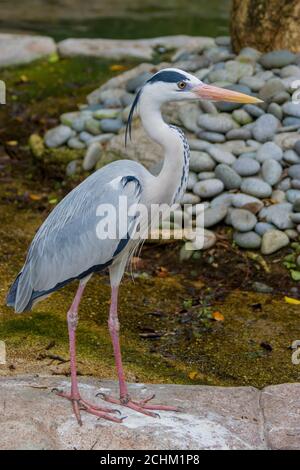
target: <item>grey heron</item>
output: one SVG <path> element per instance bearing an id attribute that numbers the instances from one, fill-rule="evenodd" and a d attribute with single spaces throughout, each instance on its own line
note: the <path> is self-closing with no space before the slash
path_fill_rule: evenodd
<path id="1" fill-rule="evenodd" d="M 154 74 L 137 93 L 130 112 L 126 132 L 131 136 L 131 124 L 134 113 L 137 107 L 144 128 L 148 135 L 162 147 L 164 154 L 163 166 L 158 176 L 153 175 L 139 163 L 128 160 L 122 160 L 111 163 L 93 173 L 67 195 L 54 209 L 39 229 L 30 246 L 25 263 L 11 287 L 7 297 L 7 305 L 13 307 L 16 313 L 30 310 L 34 304 L 74 280 L 79 280 L 78 289 L 67 315 L 70 355 L 71 381 L 71 390 L 69 394 L 60 391 L 59 395 L 70 400 L 78 423 L 81 424 L 81 410 L 105 419 L 121 423 L 122 418 L 115 416 L 116 410 L 91 404 L 81 397 L 77 380 L 76 365 L 76 332 L 79 304 L 86 285 L 93 273 L 109 268 L 111 291 L 111 301 L 109 313 L 108 325 L 112 341 L 119 383 L 120 395 L 119 399 L 109 396 L 102 396 L 107 401 L 114 404 L 120 404 L 150 416 L 156 416 L 155 410 L 178 410 L 173 406 L 149 404 L 150 398 L 137 402 L 129 396 L 123 369 L 119 339 L 119 325 L 117 307 L 119 287 L 128 259 L 139 242 L 139 238 L 133 236 L 137 229 L 135 223 L 135 214 L 126 214 L 129 229 L 124 235 L 103 239 L 97 235 L 97 208 L 101 205 L 109 204 L 115 208 L 119 207 L 121 196 L 125 197 L 130 205 L 140 203 L 149 209 L 152 204 L 171 204 L 180 200 L 186 188 L 189 166 L 189 146 L 183 132 L 178 128 L 165 122 L 161 114 L 161 105 L 169 101 L 204 99 L 246 103 L 255 103 L 260 101 L 255 97 L 205 84 L 192 74 L 173 68 L 166 68 Z"/>

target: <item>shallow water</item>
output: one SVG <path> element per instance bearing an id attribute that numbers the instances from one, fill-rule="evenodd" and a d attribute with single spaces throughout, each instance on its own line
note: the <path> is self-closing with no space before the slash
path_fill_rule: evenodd
<path id="1" fill-rule="evenodd" d="M 230 0 L 212 0 L 208 2 L 204 0 L 166 0 L 162 2 L 155 0 L 113 0 L 109 2 L 102 0 L 93 0 L 86 2 L 75 0 L 62 0 L 58 2 L 53 2 L 49 0 L 29 0 L 25 2 L 18 0 L 12 2 L 8 0 L 1 0 L 0 31 L 15 31 L 39 33 L 50 35 L 59 40 L 68 37 L 136 38 L 181 34 L 215 36 L 228 34 L 228 23 Z"/>

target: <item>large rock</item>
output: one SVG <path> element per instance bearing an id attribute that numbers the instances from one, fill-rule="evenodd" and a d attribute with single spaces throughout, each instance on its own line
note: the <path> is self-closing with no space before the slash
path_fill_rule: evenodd
<path id="1" fill-rule="evenodd" d="M 266 449 L 263 434 L 263 416 L 259 402 L 260 392 L 253 387 L 218 387 L 167 385 L 154 385 L 134 384 L 129 386 L 129 391 L 135 399 L 141 399 L 155 393 L 156 397 L 153 402 L 164 404 L 171 403 L 182 408 L 182 413 L 166 412 L 159 412 L 160 418 L 151 418 L 127 408 L 116 406 L 126 418 L 121 424 L 111 423 L 82 412 L 83 425 L 79 427 L 74 417 L 70 403 L 51 392 L 54 387 L 69 390 L 69 380 L 64 378 L 44 377 L 17 378 L 1 379 L 1 393 L 0 402 L 1 410 L 0 421 L 1 427 L 0 448 L 5 449 L 92 449 L 96 450 L 127 449 L 196 449 Z M 111 381 L 100 382 L 92 379 L 84 379 L 81 388 L 83 396 L 89 401 L 104 404 L 100 399 L 94 397 L 98 390 L 118 396 L 117 384 Z"/>
<path id="2" fill-rule="evenodd" d="M 288 202 L 285 203 L 275 204 L 268 207 L 265 207 L 260 211 L 259 216 L 260 220 L 265 222 L 274 224 L 277 228 L 282 230 L 286 229 L 293 228 L 293 223 L 290 218 L 290 214 L 292 211 L 292 204 Z"/>
<path id="3" fill-rule="evenodd" d="M 283 232 L 279 230 L 273 229 L 275 230 L 270 230 L 264 233 L 262 239 L 261 252 L 266 255 L 267 255 L 271 254 L 288 245 L 289 243 L 289 237 Z"/>
<path id="4" fill-rule="evenodd" d="M 224 189 L 224 185 L 222 181 L 218 179 L 214 178 L 215 179 L 210 179 L 202 181 L 197 182 L 194 186 L 193 188 L 193 192 L 201 197 L 206 198 L 210 198 L 215 196 L 221 193 Z"/>
<path id="5" fill-rule="evenodd" d="M 291 102 L 287 102 L 289 103 L 285 103 L 282 108 L 284 113 L 291 116 L 300 118 L 300 113 L 299 104 L 297 103 Z"/>
<path id="6" fill-rule="evenodd" d="M 277 68 L 281 68 L 291 64 L 294 62 L 296 57 L 295 54 L 287 50 L 275 50 L 277 51 L 272 51 L 264 54 L 261 56 L 259 60 L 260 64 L 262 64 L 264 68 L 268 69 Z"/>
<path id="7" fill-rule="evenodd" d="M 204 211 L 204 227 L 208 228 L 213 226 L 220 222 L 220 221 L 224 219 L 227 213 L 227 206 L 218 205 L 217 206 L 209 208 Z"/>
<path id="8" fill-rule="evenodd" d="M 66 143 L 72 136 L 73 132 L 71 128 L 67 126 L 63 125 L 59 125 L 59 126 L 53 128 L 47 131 L 44 138 L 45 138 L 45 143 L 47 147 L 52 148 L 56 148 Z"/>
<path id="9" fill-rule="evenodd" d="M 188 49 L 197 49 L 198 51 L 214 45 L 214 39 L 206 37 L 193 37 L 181 35 L 169 36 L 146 39 L 129 40 L 109 39 L 78 39 L 72 38 L 61 41 L 58 45 L 58 52 L 64 57 L 82 56 L 97 57 L 102 57 L 117 60 L 125 58 L 133 58 L 143 60 L 151 60 L 153 56 L 156 47 L 163 46 L 167 49 L 178 49 L 184 47 Z"/>
<path id="10" fill-rule="evenodd" d="M 0 379 L 1 432 L 0 437 L 0 449 L 16 450 L 63 449 L 125 450 L 130 449 L 194 450 L 241 449 L 250 450 L 281 449 L 300 450 L 299 429 L 300 411 L 299 404 L 300 384 L 294 383 L 270 386 L 260 391 L 252 387 L 223 387 L 205 386 L 129 384 L 129 390 L 134 398 L 141 399 L 154 393 L 156 394 L 155 403 L 167 404 L 171 402 L 183 409 L 180 413 L 168 412 L 160 412 L 160 419 L 151 418 L 122 407 L 116 406 L 127 418 L 120 424 L 108 422 L 82 412 L 83 425 L 79 427 L 74 417 L 70 403 L 50 391 L 54 388 L 69 390 L 69 380 L 64 377 L 26 376 L 4 377 Z M 100 405 L 104 402 L 94 396 L 98 390 L 118 396 L 117 383 L 110 381 L 101 381 L 89 378 L 80 378 L 80 387 L 83 397 Z"/>
<path id="11" fill-rule="evenodd" d="M 279 78 L 275 78 L 266 82 L 264 86 L 262 88 L 259 93 L 259 97 L 264 101 L 272 101 L 272 100 L 276 95 L 276 94 L 280 93 L 285 90 L 285 88 L 283 82 Z"/>
<path id="12" fill-rule="evenodd" d="M 230 216 L 231 218 L 231 223 L 232 225 L 237 231 L 242 232 L 248 232 L 252 230 L 255 226 L 257 222 L 257 220 L 254 214 L 247 210 L 241 209 L 233 209 Z"/>
<path id="13" fill-rule="evenodd" d="M 199 151 L 191 151 L 190 154 L 190 169 L 198 173 L 200 172 L 204 172 L 211 171 L 215 168 L 216 164 L 212 157 L 205 152 Z"/>
<path id="14" fill-rule="evenodd" d="M 219 148 L 216 146 L 212 146 L 207 149 L 208 153 L 213 157 L 215 161 L 219 163 L 228 165 L 232 165 L 236 160 L 235 156 L 230 152 L 227 151 L 223 148 Z"/>
<path id="15" fill-rule="evenodd" d="M 221 180 L 223 182 L 226 189 L 238 189 L 242 183 L 242 179 L 235 170 L 232 169 L 229 165 L 223 164 L 219 164 L 216 168 L 215 170 L 215 174 L 217 178 Z"/>
<path id="16" fill-rule="evenodd" d="M 260 169 L 260 165 L 259 164 L 255 159 L 247 157 L 239 157 L 233 165 L 233 169 L 241 176 L 252 176 L 256 174 L 257 174 Z"/>
<path id="17" fill-rule="evenodd" d="M 282 174 L 282 168 L 280 164 L 280 163 L 275 160 L 270 159 L 265 161 L 264 162 L 262 166 L 262 176 L 264 180 L 265 181 L 270 185 L 272 186 L 279 182 L 280 179 Z"/>
<path id="18" fill-rule="evenodd" d="M 300 412 L 299 402 L 300 388 L 300 384 L 295 383 L 293 384 L 284 384 L 268 387 L 262 391 L 261 400 L 261 404 L 264 410 L 265 422 L 265 435 L 268 446 L 275 450 L 299 450 L 300 446 L 300 436 L 299 432 Z M 299 365 L 294 366 L 299 368 Z"/>
<path id="19" fill-rule="evenodd" d="M 239 246 L 242 248 L 249 249 L 257 249 L 260 247 L 261 243 L 261 237 L 256 233 L 252 231 L 248 231 L 250 232 L 234 232 L 233 237 L 234 240 L 237 244 Z"/>
<path id="20" fill-rule="evenodd" d="M 84 159 L 82 165 L 84 170 L 88 171 L 94 168 L 98 161 L 100 160 L 102 149 L 101 145 L 97 142 L 93 142 L 95 143 L 90 144 L 84 157 Z"/>
<path id="21" fill-rule="evenodd" d="M 56 52 L 56 45 L 52 38 L 44 36 L 34 36 L 18 34 L 8 34 L 0 33 L 0 67 L 4 67 L 23 64 L 24 63 L 28 63 L 32 61 L 52 54 Z"/>
<path id="22" fill-rule="evenodd" d="M 270 185 L 264 181 L 254 177 L 249 177 L 244 179 L 241 185 L 241 189 L 244 193 L 260 198 L 265 198 L 270 196 L 272 192 L 272 189 Z"/>
<path id="23" fill-rule="evenodd" d="M 236 123 L 227 113 L 221 113 L 217 115 L 205 114 L 199 115 L 198 122 L 199 126 L 209 131 L 220 133 L 226 133 L 232 129 L 236 127 Z"/>
<path id="24" fill-rule="evenodd" d="M 274 136 L 279 125 L 279 121 L 276 117 L 271 114 L 265 114 L 257 119 L 253 127 L 252 131 L 254 139 L 262 143 L 273 139 Z"/>
<path id="25" fill-rule="evenodd" d="M 274 160 L 279 161 L 282 159 L 283 155 L 282 149 L 277 145 L 273 142 L 266 142 L 258 149 L 256 158 L 261 164 L 265 161 L 270 159 Z"/>

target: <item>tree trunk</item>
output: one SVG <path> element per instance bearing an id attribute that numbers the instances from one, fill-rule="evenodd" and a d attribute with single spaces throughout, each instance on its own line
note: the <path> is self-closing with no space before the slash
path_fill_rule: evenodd
<path id="1" fill-rule="evenodd" d="M 281 49 L 287 49 L 296 52 L 300 51 L 300 0 L 232 0 L 231 23 L 231 35 L 234 52 L 238 52 L 244 47 L 250 46 L 264 52 Z"/>

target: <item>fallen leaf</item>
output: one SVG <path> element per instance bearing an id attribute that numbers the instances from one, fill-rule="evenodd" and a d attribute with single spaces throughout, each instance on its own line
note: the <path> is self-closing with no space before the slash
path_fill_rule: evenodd
<path id="1" fill-rule="evenodd" d="M 200 289 L 204 287 L 205 286 L 205 282 L 203 282 L 203 281 L 199 279 L 199 280 L 192 281 L 191 283 L 193 287 Z"/>
<path id="2" fill-rule="evenodd" d="M 29 194 L 29 198 L 34 201 L 38 201 L 42 199 L 43 197 L 42 195 L 34 194 Z"/>
<path id="3" fill-rule="evenodd" d="M 163 278 L 168 276 L 168 271 L 167 269 L 163 267 L 159 267 L 156 271 L 156 275 L 159 277 Z"/>
<path id="4" fill-rule="evenodd" d="M 188 376 L 191 380 L 193 380 L 197 379 L 198 375 L 198 372 L 197 371 L 193 371 L 189 373 Z"/>
<path id="5" fill-rule="evenodd" d="M 6 141 L 5 143 L 7 144 L 5 145 L 14 146 L 18 145 L 18 141 L 12 140 L 10 141 Z"/>
<path id="6" fill-rule="evenodd" d="M 249 258 L 256 262 L 263 268 L 265 272 L 270 273 L 271 271 L 270 267 L 268 265 L 262 256 L 256 253 L 250 252 L 248 252 L 246 253 Z"/>
<path id="7" fill-rule="evenodd" d="M 110 70 L 113 71 L 122 71 L 126 70 L 127 67 L 125 65 L 119 64 L 114 64 L 110 66 Z"/>
<path id="8" fill-rule="evenodd" d="M 293 270 L 289 271 L 291 272 L 291 276 L 294 281 L 300 281 L 300 271 Z"/>
<path id="9" fill-rule="evenodd" d="M 27 76 L 23 74 L 23 75 L 20 76 L 20 81 L 25 83 L 26 82 L 28 81 L 28 77 Z"/>
<path id="10" fill-rule="evenodd" d="M 284 298 L 285 302 L 289 304 L 298 305 L 300 304 L 300 300 L 285 296 Z"/>
<path id="11" fill-rule="evenodd" d="M 216 311 L 212 313 L 212 317 L 215 321 L 219 321 L 220 322 L 224 321 L 224 316 L 221 312 L 217 311 Z"/>
<path id="12" fill-rule="evenodd" d="M 59 61 L 59 55 L 55 52 L 51 54 L 50 54 L 48 58 L 48 62 L 51 63 L 55 63 Z"/>
<path id="13" fill-rule="evenodd" d="M 143 339 L 159 339 L 162 335 L 163 337 L 163 333 L 157 332 L 147 332 L 145 333 L 140 333 L 139 336 Z"/>

